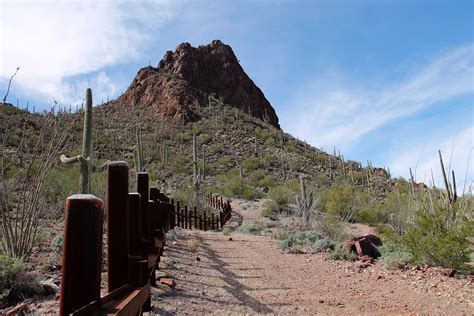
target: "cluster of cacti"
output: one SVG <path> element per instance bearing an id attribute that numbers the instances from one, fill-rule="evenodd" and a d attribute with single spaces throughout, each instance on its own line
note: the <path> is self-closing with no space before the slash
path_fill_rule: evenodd
<path id="1" fill-rule="evenodd" d="M 316 202 L 312 192 L 308 192 L 306 189 L 303 178 L 303 174 L 300 177 L 300 191 L 296 198 L 297 210 L 297 214 L 302 217 L 303 221 L 303 226 L 306 226 L 310 219 L 311 213 L 314 209 Z"/>
<path id="2" fill-rule="evenodd" d="M 94 166 L 91 161 L 92 149 L 92 92 L 89 87 L 86 91 L 86 110 L 84 114 L 84 118 L 83 141 L 82 151 L 81 155 L 73 157 L 68 157 L 63 154 L 60 157 L 61 162 L 65 164 L 70 164 L 78 162 L 80 163 L 80 191 L 82 194 L 86 194 L 90 193 L 90 175 L 92 171 L 100 171 L 104 169 L 107 163 L 106 161 L 102 166 L 98 167 Z"/>

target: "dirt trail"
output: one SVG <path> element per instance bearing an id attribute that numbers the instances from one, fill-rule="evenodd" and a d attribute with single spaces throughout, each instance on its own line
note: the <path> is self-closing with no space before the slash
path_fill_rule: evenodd
<path id="1" fill-rule="evenodd" d="M 437 276 L 423 276 L 423 272 L 415 271 L 404 272 L 385 270 L 380 264 L 360 271 L 353 262 L 325 261 L 325 254 L 282 254 L 276 242 L 269 237 L 240 234 L 236 231 L 231 234 L 232 241 L 221 233 L 178 230 L 176 232 L 176 240 L 167 247 L 162 265 L 162 272 L 171 275 L 177 284 L 175 292 L 167 296 L 162 296 L 155 290 L 153 298 L 156 313 L 165 314 L 231 314 L 240 313 L 263 314 L 394 314 L 407 313 L 474 314 L 472 282 L 468 279 L 460 279 Z M 242 209 L 236 204 L 234 208 L 238 214 L 234 219 L 245 222 L 258 218 L 256 208 Z M 198 240 L 199 247 L 195 253 L 191 252 L 189 246 L 191 240 Z"/>

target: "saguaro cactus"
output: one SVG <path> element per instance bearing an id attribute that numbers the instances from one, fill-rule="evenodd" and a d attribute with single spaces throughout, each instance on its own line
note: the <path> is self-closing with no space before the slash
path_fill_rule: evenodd
<path id="1" fill-rule="evenodd" d="M 74 157 L 68 157 L 63 154 L 60 157 L 61 162 L 65 164 L 70 164 L 78 162 L 80 163 L 80 194 L 86 194 L 90 193 L 90 174 L 93 169 L 97 169 L 91 164 L 92 144 L 92 92 L 89 87 L 86 91 L 86 110 L 84 113 L 83 148 L 82 146 L 82 154 Z M 98 170 L 102 170 L 106 163 Z"/>

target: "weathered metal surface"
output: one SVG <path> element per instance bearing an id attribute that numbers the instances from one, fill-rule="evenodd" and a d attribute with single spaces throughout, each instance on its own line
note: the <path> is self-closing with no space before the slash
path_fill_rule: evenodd
<path id="1" fill-rule="evenodd" d="M 92 195 L 73 195 L 66 200 L 65 211 L 65 220 L 61 282 L 60 311 L 60 315 L 67 315 L 82 307 L 100 298 L 101 267 L 102 261 L 103 205 L 103 201 Z"/>
<path id="2" fill-rule="evenodd" d="M 128 188 L 129 184 L 128 179 L 128 174 L 129 170 L 128 165 L 124 162 L 113 162 L 108 164 L 107 185 L 106 197 L 107 201 L 107 269 L 108 291 L 111 292 L 116 289 L 127 283 L 128 255 L 129 251 L 128 228 L 129 207 Z"/>

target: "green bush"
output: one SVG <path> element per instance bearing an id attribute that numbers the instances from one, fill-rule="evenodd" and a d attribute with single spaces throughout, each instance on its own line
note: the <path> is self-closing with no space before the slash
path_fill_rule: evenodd
<path id="1" fill-rule="evenodd" d="M 266 228 L 266 226 L 263 222 L 259 221 L 255 221 L 254 223 L 248 224 L 242 224 L 240 227 L 240 232 L 247 234 L 251 234 L 258 235 L 260 234 L 262 230 Z"/>
<path id="2" fill-rule="evenodd" d="M 228 197 L 240 197 L 246 199 L 251 200 L 262 197 L 262 194 L 252 187 L 247 184 L 246 181 L 234 172 L 229 172 L 226 177 L 224 185 L 221 188 L 221 194 Z"/>
<path id="3" fill-rule="evenodd" d="M 384 245 L 378 248 L 381 255 L 380 259 L 383 261 L 384 266 L 391 268 L 402 268 L 409 263 L 413 261 L 413 256 L 402 244 L 398 243 L 394 243 L 390 244 Z"/>
<path id="4" fill-rule="evenodd" d="M 294 201 L 294 194 L 291 190 L 284 186 L 278 186 L 269 190 L 267 195 L 269 200 L 265 201 L 262 212 L 262 214 L 270 215 L 278 213 L 279 214 L 285 213 L 289 214 L 290 212 L 289 204 Z"/>
<path id="5" fill-rule="evenodd" d="M 37 281 L 26 273 L 26 265 L 21 259 L 15 258 L 0 254 L 0 306 L 2 305 L 1 302 L 7 300 L 11 302 L 17 302 L 41 293 L 42 291 L 41 287 Z"/>
<path id="6" fill-rule="evenodd" d="M 253 170 L 260 169 L 262 166 L 260 160 L 255 157 L 249 157 L 242 162 L 242 167 L 247 170 Z"/>
<path id="7" fill-rule="evenodd" d="M 232 233 L 231 232 L 230 228 L 226 227 L 223 229 L 223 234 L 224 236 L 228 236 Z"/>
<path id="8" fill-rule="evenodd" d="M 340 243 L 348 239 L 348 235 L 345 228 L 345 223 L 339 217 L 332 214 L 326 214 L 323 219 L 320 223 L 320 227 L 323 234 L 328 238 L 336 243 Z"/>
<path id="9" fill-rule="evenodd" d="M 279 244 L 282 251 L 293 248 L 306 248 L 311 251 L 318 252 L 331 246 L 331 242 L 318 233 L 314 231 L 304 230 L 286 230 L 274 236 L 275 239 L 279 240 Z"/>
<path id="10" fill-rule="evenodd" d="M 469 238 L 474 237 L 474 225 L 472 220 L 465 219 L 461 221 L 457 227 L 447 227 L 445 214 L 450 212 L 446 209 L 441 208 L 437 210 L 435 215 L 429 213 L 422 210 L 418 210 L 416 215 L 415 224 L 404 234 L 402 239 L 403 243 L 413 255 L 415 262 L 436 266 L 447 267 L 457 269 L 462 269 L 466 268 L 465 263 L 470 261 L 469 254 L 470 254 L 469 247 Z"/>
<path id="11" fill-rule="evenodd" d="M 219 154 L 223 152 L 222 146 L 218 144 L 213 144 L 209 146 L 209 149 L 210 153 L 214 155 L 215 154 Z"/>
<path id="12" fill-rule="evenodd" d="M 342 243 L 336 245 L 333 251 L 328 257 L 329 260 L 342 260 L 353 261 L 357 260 L 358 257 L 356 253 L 350 251 L 350 249 Z"/>
<path id="13" fill-rule="evenodd" d="M 361 210 L 367 205 L 367 200 L 368 198 L 367 193 L 357 191 L 353 188 L 349 186 L 339 186 L 329 190 L 326 194 L 324 200 L 324 208 L 326 211 L 326 213 L 339 218 L 345 222 L 354 222 L 358 220 L 358 215 Z"/>

